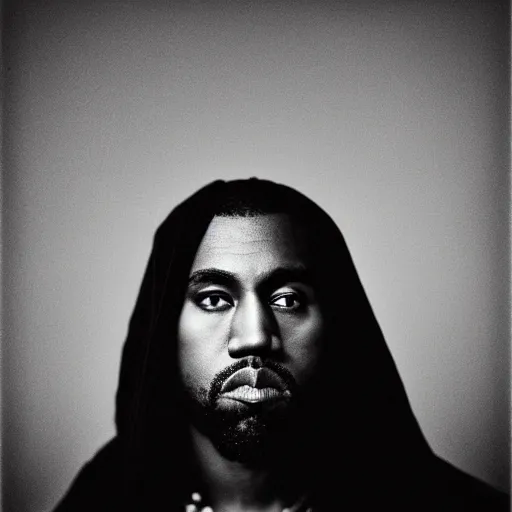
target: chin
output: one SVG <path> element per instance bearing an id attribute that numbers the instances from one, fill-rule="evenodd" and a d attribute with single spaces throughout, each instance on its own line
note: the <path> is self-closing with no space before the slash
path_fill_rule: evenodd
<path id="1" fill-rule="evenodd" d="M 291 402 L 284 401 L 271 407 L 253 406 L 249 407 L 241 404 L 227 406 L 212 406 L 200 401 L 194 400 L 193 406 L 189 401 L 189 412 L 193 411 L 191 418 L 193 425 L 205 436 L 209 439 L 220 455 L 229 460 L 252 466 L 268 465 L 273 460 L 281 457 L 283 450 L 290 440 L 290 424 L 295 408 Z"/>
<path id="2" fill-rule="evenodd" d="M 223 429 L 210 433 L 210 439 L 220 454 L 227 459 L 247 465 L 252 466 L 266 465 L 279 454 L 280 450 L 284 443 L 282 428 L 273 428 L 264 421 L 259 416 L 251 416 L 240 420 L 229 426 L 224 425 Z"/>

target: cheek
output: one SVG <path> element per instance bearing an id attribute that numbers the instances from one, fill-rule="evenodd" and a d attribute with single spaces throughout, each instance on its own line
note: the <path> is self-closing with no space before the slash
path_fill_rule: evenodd
<path id="1" fill-rule="evenodd" d="M 221 359 L 222 349 L 226 344 L 226 328 L 221 318 L 199 311 L 195 305 L 185 302 L 178 324 L 178 363 L 182 379 L 187 383 L 196 386 L 207 387 L 218 369 L 215 364 Z"/>
<path id="2" fill-rule="evenodd" d="M 302 321 L 295 321 L 283 322 L 281 329 L 285 351 L 289 360 L 289 366 L 300 385 L 307 382 L 315 372 L 318 366 L 323 347 L 324 331 L 324 324 L 323 319 L 319 311 L 315 310 Z"/>

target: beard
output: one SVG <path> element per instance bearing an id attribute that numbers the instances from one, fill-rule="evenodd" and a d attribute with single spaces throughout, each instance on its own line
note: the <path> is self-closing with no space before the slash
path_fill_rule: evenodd
<path id="1" fill-rule="evenodd" d="M 267 465 L 273 460 L 278 460 L 291 440 L 292 424 L 296 418 L 299 400 L 297 383 L 291 373 L 283 366 L 271 360 L 264 362 L 259 358 L 250 357 L 234 363 L 215 375 L 208 388 L 193 385 L 185 379 L 183 386 L 183 398 L 187 413 L 193 426 L 210 440 L 220 454 L 230 460 L 253 466 Z M 228 380 L 239 370 L 250 367 L 258 369 L 266 368 L 275 374 L 281 383 L 283 392 L 278 399 L 252 403 L 223 399 L 223 388 Z"/>

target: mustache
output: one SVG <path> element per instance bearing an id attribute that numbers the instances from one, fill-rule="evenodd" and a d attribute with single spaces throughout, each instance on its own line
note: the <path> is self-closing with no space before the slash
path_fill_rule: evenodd
<path id="1" fill-rule="evenodd" d="M 264 360 L 256 356 L 250 356 L 233 363 L 217 373 L 212 380 L 208 394 L 208 402 L 213 405 L 221 393 L 236 387 L 239 374 L 243 374 L 245 376 L 240 378 L 248 377 L 250 371 L 259 370 L 265 383 L 284 391 L 288 390 L 293 395 L 298 387 L 294 377 L 289 370 L 282 365 L 272 360 Z M 247 369 L 247 374 L 242 370 Z"/>

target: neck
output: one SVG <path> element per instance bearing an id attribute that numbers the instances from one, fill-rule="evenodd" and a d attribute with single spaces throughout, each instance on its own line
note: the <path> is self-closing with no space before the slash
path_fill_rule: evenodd
<path id="1" fill-rule="evenodd" d="M 284 508 L 292 505 L 296 500 L 300 498 L 304 488 L 300 481 L 300 473 L 296 471 L 297 465 L 290 460 L 278 465 L 273 464 L 266 467 L 252 467 L 242 463 L 229 460 L 222 456 L 207 437 L 191 426 L 192 443 L 204 493 L 208 496 L 208 503 L 214 510 L 233 511 L 237 510 L 270 511 L 280 511 Z"/>

